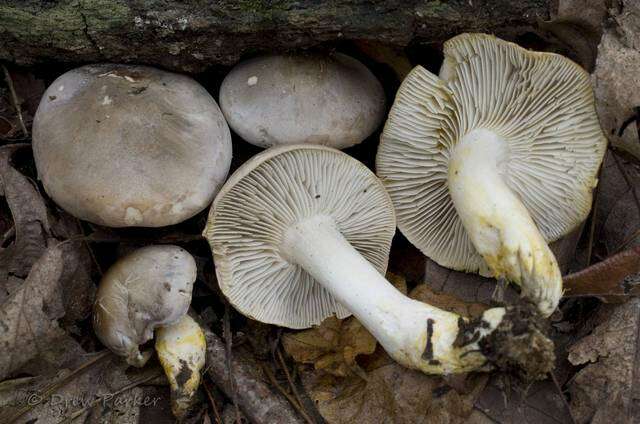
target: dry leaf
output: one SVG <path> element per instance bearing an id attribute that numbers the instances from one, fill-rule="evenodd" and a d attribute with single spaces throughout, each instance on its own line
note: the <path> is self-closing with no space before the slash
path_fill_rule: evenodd
<path id="1" fill-rule="evenodd" d="M 26 277 L 31 267 L 42 254 L 46 247 L 46 240 L 51 231 L 44 201 L 31 181 L 11 166 L 10 159 L 14 149 L 9 146 L 0 149 L 0 191 L 5 197 L 13 217 L 15 229 L 15 242 L 7 248 L 0 248 L 0 282 L 6 281 L 10 274 L 22 278 Z"/>
<path id="2" fill-rule="evenodd" d="M 360 355 L 369 355 L 374 353 L 377 343 L 375 339 L 355 318 L 351 317 L 341 321 L 335 317 L 330 317 L 322 322 L 320 326 L 308 330 L 285 334 L 282 340 L 285 350 L 297 362 L 307 364 L 314 364 L 315 369 L 324 371 L 332 375 L 342 377 L 359 371 L 355 358 Z M 394 286 L 406 294 L 406 280 L 400 276 L 388 272 L 387 278 Z"/>
<path id="3" fill-rule="evenodd" d="M 600 262 L 578 272 L 567 275 L 563 278 L 565 291 L 564 295 L 568 297 L 589 296 L 596 296 L 607 302 L 618 302 L 625 301 L 627 297 L 640 295 L 640 246 L 633 248 L 612 256 Z"/>
<path id="4" fill-rule="evenodd" d="M 395 423 L 399 424 L 418 423 L 463 423 L 470 414 L 475 400 L 486 382 L 486 375 L 475 375 L 467 381 L 467 391 L 463 394 L 455 390 L 441 377 L 426 375 L 420 372 L 405 368 L 392 361 L 384 352 L 379 351 L 372 360 L 375 365 L 366 369 L 366 380 L 354 375 L 344 378 L 336 377 L 329 374 L 306 370 L 302 374 L 302 380 L 305 388 L 325 420 L 330 424 L 365 423 Z"/>
<path id="5" fill-rule="evenodd" d="M 52 247 L 47 250 L 34 265 L 29 275 L 22 285 L 10 295 L 0 307 L 0 350 L 6 353 L 0 356 L 0 380 L 4 379 L 31 359 L 39 354 L 49 349 L 57 340 L 65 337 L 65 333 L 59 326 L 57 320 L 64 316 L 64 306 L 62 298 L 62 288 L 58 285 L 63 272 L 63 249 L 59 247 Z"/>
<path id="6" fill-rule="evenodd" d="M 640 143 L 638 139 L 638 131 L 635 125 L 628 125 L 623 129 L 625 122 L 636 114 L 635 108 L 640 106 L 640 44 L 640 35 L 636 35 L 640 27 L 640 4 L 635 0 L 617 0 L 617 8 L 611 8 L 612 15 L 610 20 L 613 24 L 605 30 L 598 48 L 598 55 L 594 74 L 596 102 L 598 113 L 603 130 L 613 144 L 626 150 L 635 156 L 640 158 Z"/>
<path id="7" fill-rule="evenodd" d="M 614 307 L 613 305 L 604 307 L 599 311 L 596 321 L 601 322 L 592 333 L 577 342 L 569 348 L 569 361 L 575 366 L 583 366 L 569 384 L 572 411 L 578 422 L 585 423 L 599 424 L 640 422 L 640 412 L 636 406 L 637 399 L 640 398 L 640 361 L 636 358 L 640 356 L 638 330 L 640 326 L 640 299 L 633 299 L 628 302 Z"/>
<path id="8" fill-rule="evenodd" d="M 73 375 L 70 368 L 65 368 L 53 374 L 24 379 L 10 380 L 0 383 L 0 422 L 7 422 L 23 411 L 17 422 L 21 423 L 34 422 L 45 424 L 58 424 L 64 419 L 75 415 L 77 422 L 111 422 L 136 424 L 141 421 L 142 409 L 162 409 L 160 403 L 165 402 L 169 405 L 168 388 L 162 387 L 163 395 L 157 393 L 149 394 L 149 390 L 136 386 L 136 382 L 147 381 L 149 376 L 163 376 L 161 369 L 157 366 L 140 370 L 129 368 L 125 361 L 110 353 L 94 362 L 90 355 L 75 358 L 75 364 L 81 364 L 80 360 L 93 363 Z M 166 407 L 165 415 L 171 417 L 170 407 Z M 120 393 L 120 389 L 132 387 Z"/>

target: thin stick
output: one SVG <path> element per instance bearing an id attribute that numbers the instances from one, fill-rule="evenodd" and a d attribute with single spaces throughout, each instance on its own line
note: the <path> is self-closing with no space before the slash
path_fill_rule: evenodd
<path id="1" fill-rule="evenodd" d="M 30 404 L 20 409 L 6 420 L 10 423 L 14 422 L 23 415 L 31 410 L 42 402 L 42 400 L 49 398 L 55 391 L 67 384 L 72 377 L 80 373 L 109 355 L 111 351 L 105 350 L 100 352 L 92 358 L 79 366 L 68 374 L 46 388 L 40 397 L 41 401 L 33 404 Z"/>
<path id="2" fill-rule="evenodd" d="M 276 353 L 281 366 L 283 369 L 287 380 L 293 394 L 300 408 L 304 410 L 304 407 L 294 382 L 290 374 L 287 366 L 285 362 L 282 354 L 280 348 L 276 348 Z"/>
<path id="3" fill-rule="evenodd" d="M 278 383 L 274 376 L 268 368 L 263 364 L 261 364 L 264 372 L 267 376 L 272 385 L 283 395 L 286 397 L 289 402 L 293 407 L 303 418 L 308 424 L 315 424 L 315 423 L 297 403 L 295 399 Z"/>
<path id="4" fill-rule="evenodd" d="M 593 249 L 594 238 L 596 218 L 599 189 L 599 184 L 594 191 L 593 198 L 593 202 L 590 226 L 589 233 L 588 245 L 587 256 L 587 266 L 591 265 L 591 260 Z M 602 172 L 603 167 L 601 163 L 598 172 L 598 179 L 600 179 Z M 609 150 L 607 149 L 605 153 L 605 157 L 608 154 Z M 603 162 L 604 162 L 605 158 L 604 157 Z"/>
<path id="5" fill-rule="evenodd" d="M 215 420 L 217 424 L 223 424 L 223 422 L 219 414 L 217 407 L 217 405 L 208 385 L 210 384 L 206 380 L 203 381 L 203 386 L 204 388 L 211 405 L 214 415 Z"/>
<path id="6" fill-rule="evenodd" d="M 548 374 L 550 374 L 554 383 L 555 387 L 556 387 L 565 407 L 566 407 L 570 418 L 573 424 L 577 424 L 577 423 L 574 417 L 573 417 L 571 409 L 569 404 L 563 393 L 560 385 L 554 372 L 552 371 Z"/>
<path id="7" fill-rule="evenodd" d="M 25 137 L 29 137 L 29 133 L 24 122 L 22 113 L 15 90 L 13 82 L 9 72 L 5 65 L 3 63 L 2 68 L 4 73 L 5 79 L 9 88 L 12 99 L 13 105 L 18 116 L 20 127 L 22 132 Z"/>
<path id="8" fill-rule="evenodd" d="M 225 341 L 226 359 L 230 385 L 232 396 L 232 401 L 234 406 L 236 417 L 236 421 L 238 424 L 242 423 L 240 411 L 237 400 L 237 385 L 236 387 L 232 366 L 232 337 L 230 325 L 229 306 L 225 301 L 225 309 L 223 319 L 223 333 Z"/>

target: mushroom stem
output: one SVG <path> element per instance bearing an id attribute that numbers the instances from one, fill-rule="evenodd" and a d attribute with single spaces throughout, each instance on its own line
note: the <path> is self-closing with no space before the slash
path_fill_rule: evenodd
<path id="1" fill-rule="evenodd" d="M 533 300 L 543 315 L 548 317 L 555 310 L 562 295 L 562 278 L 556 259 L 528 212 L 526 207 L 506 183 L 502 176 L 508 159 L 507 143 L 495 132 L 485 129 L 476 129 L 465 135 L 456 146 L 450 160 L 448 180 L 451 197 L 463 224 L 475 248 L 484 259 L 496 278 L 505 278 L 520 285 L 522 289 L 522 295 Z"/>
<path id="2" fill-rule="evenodd" d="M 500 326 L 505 315 L 505 308 L 488 309 L 477 324 L 469 324 L 460 316 L 412 299 L 402 294 L 381 275 L 342 235 L 332 218 L 322 215 L 316 215 L 295 224 L 287 230 L 279 250 L 287 260 L 300 266 L 325 288 L 366 327 L 396 361 L 405 366 L 434 374 L 458 373 L 487 368 L 488 359 L 482 351 L 481 345 L 484 338 Z"/>

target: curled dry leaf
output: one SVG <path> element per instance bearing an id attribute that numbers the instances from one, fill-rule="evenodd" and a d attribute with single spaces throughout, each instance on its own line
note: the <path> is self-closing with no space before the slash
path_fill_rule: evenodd
<path id="1" fill-rule="evenodd" d="M 593 332 L 577 342 L 569 348 L 569 361 L 575 366 L 584 366 L 575 376 L 569 384 L 572 412 L 579 423 L 628 423 L 640 421 L 640 412 L 636 405 L 640 387 L 640 339 L 637 332 L 640 327 L 640 299 L 633 299 L 622 305 L 608 305 L 599 310 L 596 320 L 602 323 L 596 327 Z"/>

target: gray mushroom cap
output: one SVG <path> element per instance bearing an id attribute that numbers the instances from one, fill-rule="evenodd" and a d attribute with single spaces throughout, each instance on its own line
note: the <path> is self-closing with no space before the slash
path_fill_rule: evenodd
<path id="1" fill-rule="evenodd" d="M 307 328 L 334 314 L 340 319 L 350 315 L 349 311 L 335 300 L 329 292 L 301 267 L 287 261 L 280 252 L 280 245 L 285 231 L 298 222 L 315 215 L 329 216 L 349 243 L 383 275 L 386 270 L 391 241 L 395 231 L 395 217 L 392 203 L 382 185 L 371 171 L 355 159 L 335 149 L 314 145 L 291 145 L 271 148 L 255 156 L 240 167 L 227 181 L 214 201 L 204 233 L 212 248 L 218 281 L 222 291 L 234 307 L 244 314 L 259 321 L 294 328 Z"/>
<path id="2" fill-rule="evenodd" d="M 159 326 L 175 323 L 186 313 L 190 304 L 193 286 L 197 272 L 195 261 L 187 251 L 177 246 L 169 245 L 158 245 L 141 248 L 119 259 L 104 275 L 100 283 L 94 305 L 93 323 L 95 332 L 102 343 L 115 353 L 126 358 L 131 365 L 143 366 L 149 356 L 140 353 L 138 346 L 153 338 L 154 329 Z"/>
<path id="3" fill-rule="evenodd" d="M 38 173 L 46 191 L 58 205 L 76 217 L 103 225 L 115 227 L 135 226 L 156 227 L 178 223 L 196 214 L 209 204 L 226 178 L 231 160 L 231 141 L 229 129 L 217 104 L 204 88 L 189 77 L 142 66 L 102 64 L 86 66 L 67 72 L 54 81 L 44 94 L 34 119 L 33 132 L 33 149 Z"/>
<path id="4" fill-rule="evenodd" d="M 238 64 L 225 78 L 220 89 L 220 106 L 231 128 L 248 142 L 263 147 L 288 144 L 308 143 L 325 145 L 341 149 L 360 143 L 379 127 L 385 115 L 385 96 L 381 84 L 371 72 L 360 62 L 343 54 L 336 53 L 328 56 L 312 55 L 272 55 L 255 58 Z"/>

